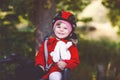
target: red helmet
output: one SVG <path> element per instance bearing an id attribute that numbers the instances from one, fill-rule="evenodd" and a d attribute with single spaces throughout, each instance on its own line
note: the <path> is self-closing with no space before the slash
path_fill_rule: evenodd
<path id="1" fill-rule="evenodd" d="M 59 20 L 64 20 L 70 22 L 70 23 L 72 26 L 72 30 L 73 32 L 76 26 L 76 21 L 74 15 L 72 13 L 65 11 L 61 11 L 57 13 L 53 19 L 52 26 L 53 26 L 56 21 Z"/>

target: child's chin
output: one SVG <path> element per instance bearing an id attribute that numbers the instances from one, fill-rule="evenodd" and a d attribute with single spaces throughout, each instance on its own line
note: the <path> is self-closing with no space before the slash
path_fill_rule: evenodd
<path id="1" fill-rule="evenodd" d="M 60 36 L 62 37 L 58 37 L 62 39 L 62 38 L 66 38 L 64 37 Z"/>

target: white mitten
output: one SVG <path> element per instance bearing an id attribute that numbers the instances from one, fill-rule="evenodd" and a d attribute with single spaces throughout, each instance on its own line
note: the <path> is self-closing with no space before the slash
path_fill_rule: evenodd
<path id="1" fill-rule="evenodd" d="M 52 57 L 54 62 L 58 62 L 60 59 L 59 46 L 59 44 L 56 44 L 54 51 L 53 50 L 50 54 Z"/>
<path id="2" fill-rule="evenodd" d="M 71 55 L 68 49 L 72 44 L 72 42 L 67 42 L 67 44 L 63 42 L 59 43 L 61 44 L 60 47 L 60 54 L 61 52 L 60 56 L 61 54 L 61 59 L 64 60 L 69 60 L 71 57 Z"/>
<path id="3" fill-rule="evenodd" d="M 58 41 L 60 42 L 57 42 L 56 46 L 54 50 L 54 52 L 53 50 L 50 54 L 52 57 L 54 62 L 58 62 L 60 60 L 69 60 L 71 57 L 71 55 L 68 49 L 72 44 L 72 42 L 68 42 L 67 44 L 62 41 Z"/>

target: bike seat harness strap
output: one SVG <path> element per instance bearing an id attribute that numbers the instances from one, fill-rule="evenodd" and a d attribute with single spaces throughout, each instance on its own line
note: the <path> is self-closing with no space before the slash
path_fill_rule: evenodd
<path id="1" fill-rule="evenodd" d="M 48 65 L 47 63 L 48 59 L 48 50 L 47 46 L 48 38 L 49 37 L 45 38 L 44 47 L 45 59 L 46 64 L 45 67 L 45 71 L 48 71 L 52 65 L 53 64 Z"/>

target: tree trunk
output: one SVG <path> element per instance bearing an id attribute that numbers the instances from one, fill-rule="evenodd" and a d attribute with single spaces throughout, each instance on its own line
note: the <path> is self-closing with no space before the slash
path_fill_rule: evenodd
<path id="1" fill-rule="evenodd" d="M 33 13 L 34 17 L 34 21 L 36 29 L 36 33 L 35 31 L 36 35 L 35 37 L 36 45 L 36 52 L 37 52 L 41 43 L 46 35 L 51 32 L 51 25 L 52 19 L 55 14 L 55 1 L 53 0 L 35 0 L 34 4 L 35 4 Z"/>

